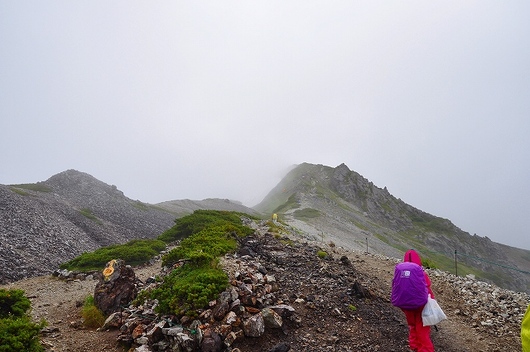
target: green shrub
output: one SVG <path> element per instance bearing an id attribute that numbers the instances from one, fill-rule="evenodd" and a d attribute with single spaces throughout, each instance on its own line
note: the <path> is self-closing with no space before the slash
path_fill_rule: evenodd
<path id="1" fill-rule="evenodd" d="M 83 271 L 87 271 L 100 270 L 104 268 L 107 262 L 113 259 L 121 259 L 130 265 L 139 265 L 147 262 L 161 252 L 166 247 L 165 243 L 159 240 L 147 240 L 133 240 L 125 244 L 104 247 L 92 252 L 85 253 L 67 262 L 60 265 L 61 268 L 70 270 Z"/>
<path id="2" fill-rule="evenodd" d="M 328 255 L 328 253 L 324 251 L 320 250 L 317 252 L 317 256 L 322 259 L 326 258 Z"/>
<path id="3" fill-rule="evenodd" d="M 131 265 L 137 265 L 147 261 L 166 248 L 166 244 L 182 239 L 181 244 L 163 257 L 163 266 L 170 266 L 182 259 L 186 259 L 186 264 L 173 270 L 170 274 L 165 277 L 161 285 L 152 291 L 140 294 L 141 299 L 155 298 L 159 300 L 158 310 L 163 313 L 169 313 L 195 315 L 198 308 L 203 308 L 228 286 L 228 276 L 221 270 L 217 268 L 218 258 L 237 248 L 237 238 L 252 234 L 254 230 L 242 224 L 241 216 L 251 216 L 242 213 L 223 211 L 197 210 L 192 214 L 176 220 L 174 226 L 160 235 L 157 240 L 135 240 L 123 245 L 117 245 L 101 248 L 93 252 L 86 253 L 66 263 L 62 264 L 61 268 L 82 271 L 101 270 L 111 259 L 121 259 Z M 89 305 L 83 313 L 86 322 L 92 317 L 96 322 L 94 326 L 100 326 L 96 311 Z"/>
<path id="4" fill-rule="evenodd" d="M 171 251 L 162 258 L 162 265 L 166 266 L 170 266 L 174 264 L 179 260 L 184 259 L 189 259 L 195 266 L 202 266 L 206 265 L 216 258 L 236 249 L 237 247 L 237 242 L 233 235 L 237 228 L 230 224 L 226 224 L 219 226 L 212 226 L 190 236 L 181 241 L 180 245 Z"/>
<path id="5" fill-rule="evenodd" d="M 0 319 L 0 352 L 11 352 L 15 351 L 34 352 L 40 352 L 45 350 L 40 343 L 39 338 L 39 332 L 45 325 L 45 323 L 36 324 L 32 322 L 28 316 L 23 316 L 25 317 Z"/>
<path id="6" fill-rule="evenodd" d="M 280 226 L 272 220 L 267 222 L 268 230 L 269 232 L 274 233 L 279 233 L 281 230 Z"/>
<path id="7" fill-rule="evenodd" d="M 32 322 L 27 313 L 31 305 L 30 301 L 25 296 L 23 290 L 8 290 L 0 289 L 0 352 L 22 351 L 29 352 L 40 352 L 45 350 L 40 344 L 39 337 L 39 331 L 47 324 L 43 321 L 38 324 Z"/>
<path id="8" fill-rule="evenodd" d="M 175 220 L 175 225 L 160 235 L 158 239 L 168 243 L 183 239 L 193 234 L 201 231 L 209 227 L 230 224 L 234 226 L 237 230 L 237 233 L 243 236 L 253 233 L 253 230 L 241 224 L 241 216 L 245 216 L 249 217 L 249 215 L 236 212 L 209 210 L 197 210 L 192 214 Z"/>
<path id="9" fill-rule="evenodd" d="M 433 261 L 427 258 L 423 258 L 422 261 L 422 263 L 423 267 L 431 269 L 437 269 L 437 267 Z"/>
<path id="10" fill-rule="evenodd" d="M 214 211 L 195 211 L 193 214 L 177 220 L 171 231 L 167 231 L 158 238 L 168 242 L 183 238 L 178 247 L 166 254 L 162 259 L 162 265 L 171 266 L 181 260 L 185 259 L 185 264 L 176 268 L 164 278 L 164 282 L 145 297 L 158 299 L 159 305 L 157 309 L 161 313 L 195 316 L 198 310 L 207 307 L 208 302 L 216 298 L 228 285 L 228 277 L 222 270 L 217 268 L 218 258 L 237 249 L 237 237 L 243 237 L 255 231 L 241 224 L 240 218 L 242 214 L 234 212 Z"/>
<path id="11" fill-rule="evenodd" d="M 95 305 L 93 296 L 88 296 L 85 300 L 82 310 L 81 314 L 83 318 L 85 326 L 91 328 L 97 328 L 102 326 L 105 321 L 105 317 L 101 310 L 98 309 Z"/>
<path id="12" fill-rule="evenodd" d="M 169 275 L 165 277 L 164 282 L 152 292 L 152 297 L 159 299 L 158 311 L 162 313 L 172 313 L 178 315 L 183 315 L 196 316 L 196 310 L 207 307 L 209 301 L 214 300 L 228 285 L 228 278 L 225 272 L 221 269 L 207 268 L 196 268 L 189 265 L 185 265 L 174 270 Z"/>
<path id="13" fill-rule="evenodd" d="M 31 305 L 30 300 L 24 295 L 24 291 L 16 289 L 10 290 L 0 289 L 0 318 L 17 317 L 23 317 Z"/>

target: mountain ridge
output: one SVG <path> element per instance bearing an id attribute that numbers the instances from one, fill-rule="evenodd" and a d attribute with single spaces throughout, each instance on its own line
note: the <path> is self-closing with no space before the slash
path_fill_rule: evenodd
<path id="1" fill-rule="evenodd" d="M 281 182 L 254 209 L 267 213 L 279 213 L 283 220 L 295 226 L 300 226 L 317 238 L 333 242 L 338 245 L 359 250 L 364 249 L 399 258 L 406 249 L 411 248 L 422 250 L 424 255 L 442 269 L 455 272 L 454 256 L 457 255 L 457 269 L 462 274 L 472 274 L 482 279 L 513 290 L 528 291 L 529 285 L 530 251 L 497 243 L 486 237 L 473 236 L 457 227 L 449 220 L 429 214 L 406 203 L 390 194 L 386 188 L 379 188 L 361 175 L 351 170 L 344 164 L 334 167 L 304 163 L 289 172 Z"/>
<path id="2" fill-rule="evenodd" d="M 22 185 L 0 185 L 0 223 L 4 225 L 0 237 L 2 245 L 0 283 L 51 272 L 61 263 L 87 251 L 111 244 L 124 242 L 137 238 L 154 238 L 171 226 L 176 218 L 189 214 L 198 209 L 228 210 L 248 213 L 266 218 L 275 213 L 280 214 L 280 220 L 301 229 L 314 239 L 351 249 L 364 250 L 398 258 L 408 247 L 422 250 L 428 259 L 440 268 L 454 272 L 452 253 L 457 250 L 459 275 L 473 274 L 486 281 L 493 282 L 502 287 L 527 292 L 530 285 L 527 270 L 530 265 L 530 251 L 496 243 L 485 237 L 471 236 L 447 220 L 424 212 L 391 195 L 386 188 L 380 188 L 344 164 L 334 167 L 303 163 L 292 168 L 258 205 L 250 208 L 230 199 L 173 200 L 155 204 L 150 204 L 128 198 L 114 185 L 109 185 L 88 174 L 74 170 L 68 170 L 52 176 L 46 181 Z M 479 258 L 487 258 L 496 264 L 489 263 Z"/>

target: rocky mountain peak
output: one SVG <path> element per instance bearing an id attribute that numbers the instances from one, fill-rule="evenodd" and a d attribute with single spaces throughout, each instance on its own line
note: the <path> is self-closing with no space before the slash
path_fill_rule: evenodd
<path id="1" fill-rule="evenodd" d="M 345 175 L 349 174 L 351 171 L 346 164 L 342 163 L 333 170 L 337 173 L 339 173 Z"/>
<path id="2" fill-rule="evenodd" d="M 530 286 L 530 279 L 527 274 L 530 263 L 530 251 L 505 246 L 470 234 L 460 229 L 450 221 L 422 211 L 393 196 L 387 189 L 378 187 L 361 175 L 342 164 L 334 168 L 321 165 L 315 165 L 304 163 L 290 171 L 280 183 L 255 208 L 266 213 L 277 213 L 283 221 L 304 229 L 316 239 L 326 240 L 345 247 L 360 250 L 369 248 L 379 253 L 400 258 L 403 248 L 415 248 L 424 251 L 429 259 L 445 270 L 454 270 L 454 255 L 456 251 L 464 273 L 473 273 L 479 275 L 482 279 L 513 290 L 527 291 Z"/>
<path id="3" fill-rule="evenodd" d="M 99 180 L 87 173 L 81 172 L 73 169 L 69 169 L 53 176 L 41 183 L 51 188 L 56 192 L 61 193 L 66 193 L 73 192 L 86 195 L 102 193 L 106 193 L 110 195 L 119 196 L 124 196 L 123 192 L 117 189 L 115 185 L 109 185 Z"/>

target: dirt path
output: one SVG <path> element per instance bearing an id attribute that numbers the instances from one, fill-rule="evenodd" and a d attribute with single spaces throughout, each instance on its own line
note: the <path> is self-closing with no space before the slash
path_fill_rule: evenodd
<path id="1" fill-rule="evenodd" d="M 15 288 L 24 290 L 32 303 L 32 316 L 36 320 L 46 319 L 50 333 L 43 335 L 42 340 L 48 351 L 59 352 L 125 352 L 116 342 L 117 331 L 100 332 L 82 327 L 80 314 L 81 310 L 80 305 L 88 295 L 93 294 L 96 280 L 77 281 L 63 281 L 48 275 L 19 281 L 8 285 L 0 286 L 2 288 Z M 453 309 L 458 298 L 452 290 L 433 278 L 434 291 L 441 306 L 452 308 L 444 309 L 449 319 L 439 324 L 439 330 L 431 333 L 437 351 L 456 352 L 492 352 L 517 351 L 518 338 L 488 336 L 469 326 Z M 363 274 L 363 284 L 379 297 L 389 297 L 390 287 L 395 262 L 391 260 L 383 260 L 379 257 L 335 248 L 335 258 L 345 255 L 351 260 L 354 269 Z M 134 271 L 142 281 L 159 272 L 160 262 Z M 304 328 L 304 336 L 318 336 L 322 329 L 317 325 Z M 399 330 L 407 331 L 404 315 L 396 308 L 395 317 L 404 328 Z M 403 347 L 396 347 L 396 351 L 401 351 Z M 254 351 L 241 349 L 241 352 Z M 407 341 L 404 335 L 402 340 Z"/>
<path id="2" fill-rule="evenodd" d="M 501 349 L 496 349 L 490 343 L 488 338 L 479 334 L 476 330 L 469 326 L 457 315 L 453 314 L 453 310 L 445 309 L 448 320 L 441 322 L 437 327 L 438 330 L 432 329 L 431 336 L 434 344 L 437 350 L 442 351 L 451 350 L 476 352 L 481 351 L 487 352 L 492 351 L 505 351 Z M 381 258 L 369 255 L 359 254 L 352 255 L 345 251 L 343 253 L 349 256 L 355 267 L 366 275 L 372 278 L 374 284 L 373 289 L 377 290 L 380 296 L 388 295 L 390 298 L 391 284 L 395 262 L 390 260 L 381 260 Z M 441 307 L 447 307 L 446 302 L 452 298 L 437 287 L 434 277 L 432 288 Z M 405 325 L 405 319 L 403 314 L 403 322 Z"/>
<path id="3" fill-rule="evenodd" d="M 87 296 L 93 295 L 97 280 L 77 280 L 69 281 L 61 280 L 51 276 L 42 276 L 23 280 L 10 284 L 0 286 L 0 288 L 11 289 L 23 289 L 32 303 L 31 315 L 35 321 L 46 320 L 48 324 L 46 328 L 48 332 L 42 336 L 43 345 L 51 352 L 123 352 L 125 349 L 116 343 L 117 331 L 105 331 L 101 332 L 94 329 L 89 329 L 82 326 L 81 306 Z M 159 272 L 161 263 L 157 262 L 153 265 L 135 270 L 136 275 L 143 281 L 147 278 Z"/>

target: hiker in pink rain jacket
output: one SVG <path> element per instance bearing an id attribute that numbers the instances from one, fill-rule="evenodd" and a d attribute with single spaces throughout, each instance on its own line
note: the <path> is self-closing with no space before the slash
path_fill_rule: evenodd
<path id="1" fill-rule="evenodd" d="M 408 310 L 402 309 L 405 314 L 409 330 L 409 345 L 412 350 L 416 352 L 434 352 L 434 347 L 430 337 L 430 326 L 423 326 L 422 315 L 423 306 L 413 310 Z M 422 264 L 420 256 L 416 251 L 411 249 L 406 252 L 404 256 L 404 262 L 412 262 L 421 266 Z M 428 275 L 425 271 L 424 273 L 428 291 L 432 298 L 435 298 L 431 288 L 431 282 Z"/>

